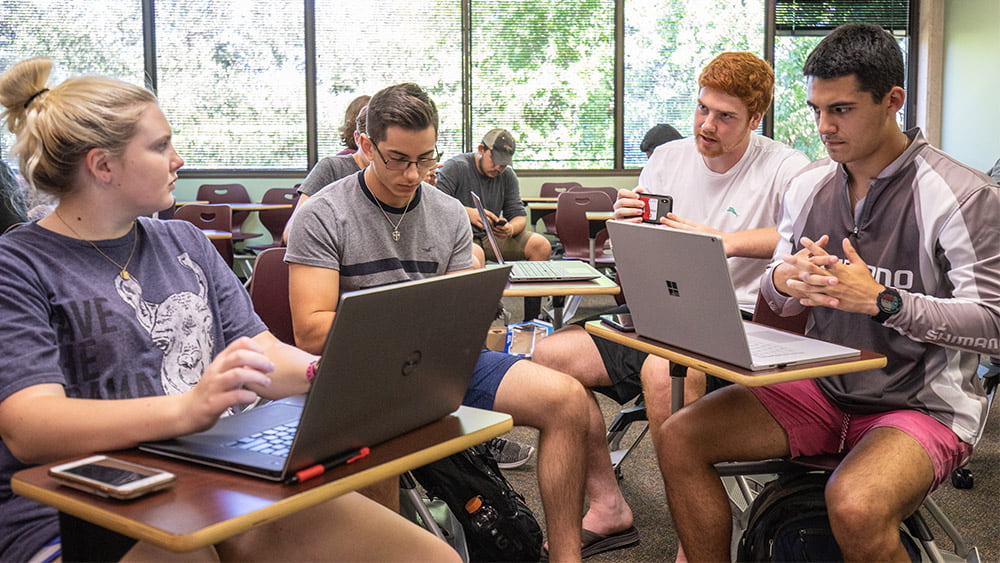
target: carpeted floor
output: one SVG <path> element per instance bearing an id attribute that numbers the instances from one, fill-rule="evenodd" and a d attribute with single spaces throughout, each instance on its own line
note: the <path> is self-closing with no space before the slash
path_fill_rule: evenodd
<path id="1" fill-rule="evenodd" d="M 960 491 L 947 483 L 932 494 L 969 545 L 977 546 L 982 561 L 1000 561 L 1000 511 L 996 508 L 1000 497 L 1000 415 L 995 412 L 988 423 L 986 432 L 969 465 L 974 477 L 974 488 Z M 623 562 L 672 561 L 676 553 L 677 541 L 666 505 L 661 481 L 650 439 L 647 435 L 622 467 L 623 478 L 620 484 L 635 516 L 635 524 L 642 536 L 641 544 L 632 548 L 601 554 L 588 560 L 598 562 Z M 535 472 L 537 455 L 524 467 L 504 472 L 514 487 L 526 497 L 528 503 L 542 522 L 544 516 L 539 499 Z M 596 296 L 584 298 L 575 319 L 615 306 L 611 297 Z M 516 427 L 508 437 L 536 445 L 537 433 L 530 428 Z M 598 394 L 606 420 L 610 421 L 620 407 L 612 401 Z M 513 319 L 520 319 L 521 299 L 504 299 Z M 940 529 L 934 525 L 933 530 L 940 548 L 949 550 L 953 547 Z"/>

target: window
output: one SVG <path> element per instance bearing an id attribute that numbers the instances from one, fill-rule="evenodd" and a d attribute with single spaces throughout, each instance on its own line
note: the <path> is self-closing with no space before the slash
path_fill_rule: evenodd
<path id="1" fill-rule="evenodd" d="M 69 76 L 84 74 L 110 75 L 136 84 L 143 84 L 143 34 L 141 5 L 137 2 L 126 2 L 111 0 L 69 3 L 58 0 L 36 0 L 30 1 L 0 0 L 0 70 L 6 69 L 19 61 L 30 57 L 43 56 L 51 58 L 56 64 L 49 81 L 56 84 Z M 10 160 L 9 150 L 15 139 L 4 126 L 0 138 L 0 157 Z"/>
<path id="2" fill-rule="evenodd" d="M 157 92 L 162 107 L 174 130 L 175 146 L 191 168 L 230 169 L 303 169 L 307 167 L 304 59 L 304 13 L 300 5 L 276 0 L 175 0 L 155 3 L 155 25 Z"/>
<path id="3" fill-rule="evenodd" d="M 461 4 L 459 0 L 367 0 L 363 2 L 345 2 L 338 0 L 316 0 L 316 81 L 318 153 L 321 157 L 337 153 L 344 148 L 340 139 L 340 130 L 348 104 L 358 95 L 375 93 L 386 86 L 407 81 L 416 82 L 426 89 L 437 106 L 440 116 L 438 148 L 446 155 L 456 155 L 462 148 L 462 55 Z M 376 29 L 371 22 L 380 22 Z"/>
<path id="4" fill-rule="evenodd" d="M 893 33 L 898 40 L 908 67 L 907 88 L 913 80 L 915 68 L 908 62 L 916 59 L 909 46 L 917 44 L 909 24 L 915 23 L 909 0 L 885 0 L 878 2 L 858 2 L 851 0 L 771 0 L 774 25 L 773 57 L 776 77 L 773 128 L 773 138 L 802 151 L 814 160 L 827 155 L 818 137 L 812 114 L 804 103 L 807 95 L 802 69 L 808 55 L 824 36 L 842 23 L 855 22 L 877 23 Z M 898 117 L 902 127 L 912 127 L 916 95 L 907 95 L 907 105 Z"/>
<path id="5" fill-rule="evenodd" d="M 509 0 L 503 2 L 472 0 L 471 142 L 476 147 L 488 130 L 497 127 L 509 128 L 519 145 L 515 163 L 518 168 L 539 169 L 614 168 L 614 0 L 578 0 L 571 2 L 540 0 Z"/>
<path id="6" fill-rule="evenodd" d="M 647 129 L 658 123 L 669 123 L 686 135 L 690 135 L 699 70 L 722 51 L 750 51 L 776 61 L 775 119 L 766 121 L 764 130 L 814 157 L 824 156 L 806 105 L 801 63 L 821 36 L 843 21 L 875 21 L 894 31 L 905 49 L 914 44 L 915 9 L 908 0 L 857 2 L 850 0 L 721 0 L 711 3 L 684 0 L 503 0 L 372 0 L 346 3 L 333 0 L 91 0 L 85 3 L 48 0 L 0 0 L 0 69 L 33 55 L 44 54 L 58 62 L 60 75 L 104 73 L 137 84 L 147 80 L 156 88 L 188 172 L 232 176 L 300 175 L 322 157 L 342 150 L 339 131 L 349 101 L 401 81 L 413 81 L 426 88 L 437 104 L 441 118 L 439 147 L 446 157 L 475 148 L 484 133 L 495 126 L 509 128 L 519 142 L 518 170 L 634 170 L 646 162 L 637 147 Z M 12 138 L 0 134 L 0 150 L 6 159 Z"/>
<path id="7" fill-rule="evenodd" d="M 639 145 L 647 130 L 658 123 L 668 123 L 685 136 L 692 134 L 694 110 L 698 93 L 697 78 L 702 68 L 719 53 L 727 51 L 747 51 L 763 56 L 764 35 L 763 0 L 749 0 L 742 2 L 665 2 L 653 0 L 640 0 L 625 2 L 624 89 L 623 94 L 624 116 L 624 167 L 642 167 L 647 156 L 639 150 Z"/>

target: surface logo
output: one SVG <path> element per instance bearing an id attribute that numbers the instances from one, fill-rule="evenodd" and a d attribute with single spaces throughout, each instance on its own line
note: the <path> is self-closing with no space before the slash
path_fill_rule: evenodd
<path id="1" fill-rule="evenodd" d="M 729 213 L 733 214 L 733 215 L 738 217 L 739 215 L 735 209 L 734 207 L 729 207 L 726 212 Z"/>
<path id="2" fill-rule="evenodd" d="M 668 291 L 671 296 L 679 297 L 679 289 L 677 283 L 673 281 L 667 280 L 666 283 Z"/>

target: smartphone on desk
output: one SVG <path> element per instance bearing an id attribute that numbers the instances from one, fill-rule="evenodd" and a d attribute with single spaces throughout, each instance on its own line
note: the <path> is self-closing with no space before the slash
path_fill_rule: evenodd
<path id="1" fill-rule="evenodd" d="M 618 314 L 606 314 L 600 315 L 601 321 L 618 330 L 625 332 L 634 332 L 635 330 L 632 320 L 631 314 L 627 313 L 620 313 Z"/>
<path id="2" fill-rule="evenodd" d="M 175 479 L 175 475 L 169 472 L 136 464 L 123 460 L 102 455 L 97 455 L 51 467 L 48 471 L 49 475 L 61 483 L 99 496 L 125 500 L 139 497 L 171 486 Z"/>

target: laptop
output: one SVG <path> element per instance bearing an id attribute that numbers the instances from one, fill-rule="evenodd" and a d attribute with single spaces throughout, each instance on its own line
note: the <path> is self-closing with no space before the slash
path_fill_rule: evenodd
<path id="1" fill-rule="evenodd" d="M 658 225 L 613 221 L 608 221 L 607 226 L 613 246 L 621 285 L 626 295 L 636 331 L 639 335 L 754 371 L 810 362 L 859 356 L 858 350 L 742 320 L 720 236 L 677 230 Z"/>
<path id="2" fill-rule="evenodd" d="M 343 453 L 371 447 L 444 417 L 460 407 L 510 272 L 506 267 L 468 272 L 344 293 L 341 298 L 310 393 L 269 403 L 219 420 L 210 430 L 170 440 L 141 444 L 139 449 L 275 481 L 287 480 L 297 471 L 335 458 Z M 272 438 L 290 438 L 290 445 L 272 445 Z"/>
<path id="3" fill-rule="evenodd" d="M 601 277 L 601 273 L 585 262 L 574 260 L 542 261 L 505 261 L 502 256 L 494 233 L 488 227 L 491 223 L 487 216 L 480 197 L 474 192 L 470 192 L 475 206 L 484 226 L 484 231 L 498 263 L 511 266 L 510 282 L 547 282 L 586 281 Z"/>

